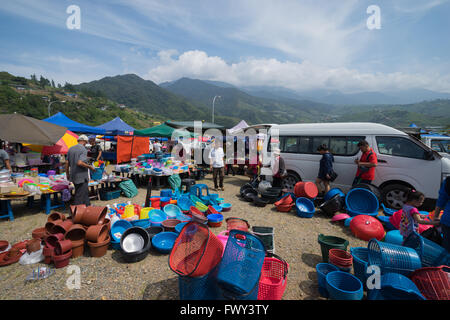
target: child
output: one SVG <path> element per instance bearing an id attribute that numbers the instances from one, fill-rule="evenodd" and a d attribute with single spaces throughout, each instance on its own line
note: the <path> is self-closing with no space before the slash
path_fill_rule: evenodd
<path id="1" fill-rule="evenodd" d="M 423 219 L 419 212 L 417 208 L 418 207 L 422 206 L 425 198 L 424 194 L 416 190 L 412 190 L 408 193 L 406 202 L 402 208 L 402 214 L 399 228 L 400 232 L 403 237 L 403 242 L 413 232 L 419 233 L 419 224 L 430 225 L 438 225 L 439 221 L 437 220 L 431 221 Z"/>
<path id="2" fill-rule="evenodd" d="M 333 166 L 334 158 L 332 154 L 330 153 L 328 148 L 326 144 L 318 146 L 317 150 L 322 156 L 320 162 L 320 166 L 318 176 L 315 182 L 320 193 L 321 190 L 321 183 L 324 187 L 324 196 L 330 189 L 331 174 L 333 170 Z"/>

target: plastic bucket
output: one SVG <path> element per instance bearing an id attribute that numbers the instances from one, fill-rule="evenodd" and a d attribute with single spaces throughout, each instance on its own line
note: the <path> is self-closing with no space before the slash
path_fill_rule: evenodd
<path id="1" fill-rule="evenodd" d="M 353 266 L 354 274 L 363 284 L 364 288 L 366 287 L 367 277 L 368 277 L 367 273 L 368 261 L 368 249 L 364 247 L 354 247 L 349 249 L 353 258 Z"/>
<path id="2" fill-rule="evenodd" d="M 151 207 L 145 207 L 141 209 L 140 214 L 140 219 L 148 219 L 149 217 L 148 213 L 152 210 L 154 209 Z"/>
<path id="3" fill-rule="evenodd" d="M 328 298 L 329 294 L 326 285 L 326 275 L 331 272 L 334 271 L 339 271 L 338 267 L 328 263 L 320 263 L 316 265 L 316 267 L 317 277 L 319 290 L 319 294 L 323 297 Z"/>
<path id="4" fill-rule="evenodd" d="M 160 197 L 151 197 L 150 199 L 151 203 L 151 207 L 156 208 L 158 207 L 159 209 L 160 205 Z"/>
<path id="5" fill-rule="evenodd" d="M 351 274 L 346 272 L 338 271 L 334 271 L 327 274 L 326 278 L 326 282 L 327 290 L 332 300 L 361 300 L 363 297 L 363 286 L 361 282 L 358 278 Z"/>
<path id="6" fill-rule="evenodd" d="M 304 182 L 300 181 L 295 185 L 294 189 L 294 193 L 297 198 L 300 197 L 304 197 L 312 199 L 318 196 L 318 190 L 316 185 L 312 182 Z"/>
<path id="7" fill-rule="evenodd" d="M 321 247 L 322 257 L 324 263 L 328 263 L 329 257 L 329 250 L 332 249 L 340 249 L 346 251 L 349 244 L 348 240 L 341 238 L 333 236 L 328 236 L 321 234 L 319 234 L 318 239 L 318 243 L 319 243 Z"/>
<path id="8" fill-rule="evenodd" d="M 126 205 L 123 213 L 122 218 L 125 218 L 124 219 L 133 217 L 135 214 L 135 209 L 134 205 Z"/>

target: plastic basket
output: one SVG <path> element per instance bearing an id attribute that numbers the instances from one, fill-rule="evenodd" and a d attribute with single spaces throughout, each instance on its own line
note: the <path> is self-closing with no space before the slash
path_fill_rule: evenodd
<path id="1" fill-rule="evenodd" d="M 424 297 L 429 300 L 450 300 L 450 267 L 446 266 L 442 266 L 438 267 L 427 267 L 419 269 L 413 272 L 410 277 Z"/>
<path id="2" fill-rule="evenodd" d="M 378 212 L 379 204 L 378 199 L 374 193 L 367 189 L 361 188 L 356 188 L 349 191 L 345 198 L 345 203 L 348 211 L 349 209 L 355 214 L 373 214 L 374 212 Z"/>
<path id="3" fill-rule="evenodd" d="M 100 190 L 99 195 L 100 193 L 100 200 L 104 201 L 108 201 L 110 200 L 119 198 L 121 194 L 122 190 L 121 189 L 109 190 L 111 189 L 107 190 L 103 189 L 104 190 Z"/>
<path id="4" fill-rule="evenodd" d="M 274 254 L 268 254 L 264 259 L 259 282 L 258 295 L 258 300 L 281 300 L 285 290 L 287 281 L 287 277 L 289 266 L 285 260 L 278 256 Z"/>
<path id="5" fill-rule="evenodd" d="M 418 253 L 420 257 L 422 262 L 422 266 L 427 267 L 432 267 L 436 266 L 445 265 L 448 263 L 450 255 L 445 249 L 432 241 L 425 238 L 418 234 L 413 232 L 404 240 L 403 246 L 409 247 L 414 249 Z"/>
<path id="6" fill-rule="evenodd" d="M 351 254 L 345 250 L 333 248 L 329 250 L 329 263 L 330 263 L 334 265 L 341 269 L 351 269 L 351 268 L 353 264 L 353 258 Z"/>
<path id="7" fill-rule="evenodd" d="M 371 239 L 368 244 L 369 256 L 368 254 L 369 261 L 369 265 L 376 265 L 380 267 L 382 274 L 389 273 L 399 273 L 408 276 L 413 271 L 422 267 L 421 259 L 417 252 L 414 249 L 402 246 L 395 245 L 379 241 L 375 239 Z"/>
<path id="8" fill-rule="evenodd" d="M 101 180 L 103 176 L 104 169 L 104 165 L 102 165 L 102 166 L 98 168 L 97 167 L 95 171 L 90 170 L 90 176 L 92 180 Z"/>
<path id="9" fill-rule="evenodd" d="M 426 300 L 417 287 L 409 278 L 403 275 L 396 273 L 387 273 L 381 276 L 381 288 L 379 289 L 369 290 L 368 295 L 368 300 Z"/>
<path id="10" fill-rule="evenodd" d="M 227 230 L 233 230 L 233 229 L 245 231 L 247 232 L 250 227 L 250 226 L 247 220 L 239 218 L 231 217 L 226 219 L 227 226 Z"/>
<path id="11" fill-rule="evenodd" d="M 332 271 L 326 275 L 326 282 L 327 290 L 332 300 L 361 300 L 363 297 L 363 286 L 361 282 L 358 278 L 351 274 L 346 272 L 338 271 Z"/>
<path id="12" fill-rule="evenodd" d="M 315 208 L 314 204 L 311 200 L 307 198 L 300 197 L 296 199 L 295 206 L 297 213 L 298 216 L 304 218 L 311 218 L 313 217 L 315 212 Z"/>
<path id="13" fill-rule="evenodd" d="M 173 204 L 169 204 L 165 206 L 164 206 L 163 210 L 166 214 L 169 220 L 170 219 L 176 219 L 177 215 L 182 214 L 181 210 L 177 205 Z"/>
<path id="14" fill-rule="evenodd" d="M 169 267 L 176 273 L 181 276 L 199 277 L 207 274 L 215 267 L 219 264 L 223 250 L 223 243 L 210 231 L 206 225 L 192 221 L 186 224 L 181 230 L 169 258 Z"/>
<path id="15" fill-rule="evenodd" d="M 334 197 L 334 196 L 339 195 L 343 198 L 345 198 L 345 194 L 343 193 L 341 189 L 337 188 L 332 188 L 326 193 L 323 199 L 325 201 L 327 201 Z"/>
<path id="16" fill-rule="evenodd" d="M 179 289 L 179 296 L 180 300 L 217 300 L 221 295 L 220 289 L 217 285 L 216 281 L 217 271 L 217 266 L 207 274 L 203 276 L 199 277 L 195 277 L 181 276 L 178 277 Z"/>
<path id="17" fill-rule="evenodd" d="M 364 287 L 366 287 L 366 283 L 368 275 L 367 276 L 368 258 L 368 249 L 364 247 L 354 247 L 349 249 L 352 255 L 353 259 L 353 265 L 354 275 L 362 282 Z"/>
<path id="18" fill-rule="evenodd" d="M 321 234 L 319 234 L 318 239 L 318 243 L 320 244 L 321 248 L 322 258 L 324 263 L 328 263 L 329 256 L 329 250 L 334 248 L 339 249 L 345 250 L 346 251 L 349 244 L 348 240 L 338 237 L 332 236 L 328 236 Z"/>
<path id="19" fill-rule="evenodd" d="M 331 272 L 334 271 L 339 271 L 339 268 L 331 264 L 327 263 L 320 263 L 316 265 L 316 269 L 318 284 L 319 294 L 323 297 L 327 298 L 330 296 L 329 295 L 326 284 L 326 275 Z"/>
<path id="20" fill-rule="evenodd" d="M 265 256 L 265 249 L 261 240 L 256 236 L 248 232 L 234 229 L 229 231 L 228 241 L 219 266 L 217 278 L 218 284 L 224 289 L 237 295 L 245 295 L 251 293 L 259 281 Z"/>

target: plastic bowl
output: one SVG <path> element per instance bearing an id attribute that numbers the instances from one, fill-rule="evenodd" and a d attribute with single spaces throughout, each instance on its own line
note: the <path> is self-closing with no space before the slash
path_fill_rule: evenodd
<path id="1" fill-rule="evenodd" d="M 341 189 L 337 188 L 332 188 L 326 193 L 323 199 L 324 201 L 328 201 L 329 200 L 333 197 L 338 194 L 343 198 L 345 198 L 345 194 L 343 193 Z"/>
<path id="2" fill-rule="evenodd" d="M 132 227 L 124 232 L 121 239 L 120 244 L 122 256 L 127 262 L 136 262 L 141 260 L 146 257 L 151 246 L 150 236 L 146 230 L 140 227 Z"/>
<path id="3" fill-rule="evenodd" d="M 351 274 L 347 272 L 339 271 L 332 271 L 326 275 L 326 284 L 327 290 L 332 300 L 361 300 L 363 297 L 363 287 L 362 283 L 358 278 Z"/>
<path id="4" fill-rule="evenodd" d="M 162 222 L 162 226 L 163 226 L 165 231 L 167 231 L 174 232 L 175 230 L 176 225 L 177 225 L 182 222 L 181 221 L 177 219 L 168 219 Z"/>
<path id="5" fill-rule="evenodd" d="M 177 200 L 177 204 L 180 209 L 184 211 L 190 210 L 189 209 L 191 205 L 192 207 L 192 202 L 188 196 L 182 196 Z"/>
<path id="6" fill-rule="evenodd" d="M 160 226 L 162 222 L 166 220 L 167 218 L 167 216 L 164 211 L 158 209 L 154 209 L 149 212 L 149 220 L 151 221 L 151 225 L 154 226 Z"/>
<path id="7" fill-rule="evenodd" d="M 176 233 L 180 233 L 183 228 L 188 222 L 184 222 L 177 224 L 175 227 L 175 231 Z"/>
<path id="8" fill-rule="evenodd" d="M 166 214 L 169 220 L 170 219 L 176 219 L 177 215 L 182 213 L 181 209 L 176 205 L 174 204 L 169 204 L 165 206 L 164 206 L 163 210 Z"/>
<path id="9" fill-rule="evenodd" d="M 351 216 L 352 215 L 362 214 L 370 215 L 374 213 L 378 213 L 379 205 L 378 199 L 374 193 L 367 189 L 361 188 L 356 188 L 349 191 L 345 198 L 345 202 L 347 210 Z"/>
<path id="10" fill-rule="evenodd" d="M 174 245 L 175 241 L 178 236 L 178 234 L 174 232 L 163 232 L 156 234 L 152 239 L 152 244 L 155 249 L 162 253 L 170 253 Z"/>
<path id="11" fill-rule="evenodd" d="M 145 229 L 151 226 L 151 222 L 149 218 L 145 219 L 135 220 L 131 221 L 132 226 L 136 226 L 141 227 Z"/>
<path id="12" fill-rule="evenodd" d="M 218 206 L 222 207 L 222 212 L 226 212 L 231 210 L 232 204 L 230 203 L 222 203 Z"/>
<path id="13" fill-rule="evenodd" d="M 306 218 L 312 218 L 315 212 L 315 207 L 313 202 L 309 199 L 302 197 L 300 197 L 296 199 L 295 205 L 297 213 L 298 216 L 301 217 Z"/>
<path id="14" fill-rule="evenodd" d="M 118 220 L 111 226 L 111 230 L 110 231 L 112 238 L 112 240 L 116 241 L 120 241 L 121 239 L 121 237 L 126 230 L 133 227 L 133 226 L 129 221 L 125 220 Z"/>
<path id="15" fill-rule="evenodd" d="M 150 237 L 151 238 L 155 235 L 164 231 L 164 228 L 161 226 L 150 226 L 150 227 L 146 229 L 146 230 Z"/>
<path id="16" fill-rule="evenodd" d="M 223 209 L 222 206 L 218 205 L 212 205 L 212 206 L 218 213 L 222 212 Z"/>
<path id="17" fill-rule="evenodd" d="M 403 236 L 401 235 L 399 230 L 391 230 L 386 233 L 384 240 L 384 242 L 389 243 L 396 245 L 400 245 L 401 246 L 403 242 Z"/>
<path id="18" fill-rule="evenodd" d="M 220 227 L 222 224 L 223 219 L 223 215 L 219 214 L 210 214 L 207 216 L 208 220 L 208 225 L 211 227 Z"/>

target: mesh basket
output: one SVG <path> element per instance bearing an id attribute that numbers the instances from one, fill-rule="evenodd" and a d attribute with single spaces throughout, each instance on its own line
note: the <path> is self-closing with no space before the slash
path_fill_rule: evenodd
<path id="1" fill-rule="evenodd" d="M 280 257 L 276 255 L 272 254 L 268 254 L 264 260 L 261 272 L 261 276 L 259 281 L 258 296 L 258 300 L 281 300 L 284 293 L 286 287 L 288 270 L 289 266 L 287 262 Z"/>
<path id="2" fill-rule="evenodd" d="M 175 242 L 169 258 L 169 268 L 180 276 L 186 276 L 197 277 L 205 275 L 211 271 L 220 262 L 223 250 L 223 243 L 210 231 L 206 225 L 195 222 L 189 222 L 184 226 Z"/>
<path id="3" fill-rule="evenodd" d="M 244 219 L 232 217 L 226 219 L 227 226 L 227 230 L 233 230 L 231 229 L 239 230 L 247 232 L 250 227 L 249 223 Z"/>
<path id="4" fill-rule="evenodd" d="M 427 267 L 419 269 L 412 273 L 410 277 L 420 291 L 426 299 L 431 300 L 450 300 L 450 267 L 446 266 L 441 266 L 439 267 Z"/>
<path id="5" fill-rule="evenodd" d="M 180 300 L 218 300 L 221 296 L 220 288 L 217 285 L 216 281 L 217 271 L 217 267 L 216 267 L 204 276 L 198 277 L 179 276 L 178 280 L 179 286 L 179 296 Z"/>
<path id="6" fill-rule="evenodd" d="M 350 251 L 353 257 L 353 268 L 355 276 L 359 279 L 360 279 L 364 286 L 365 288 L 366 284 L 368 275 L 367 276 L 368 258 L 368 249 L 364 247 L 351 247 Z"/>
<path id="7" fill-rule="evenodd" d="M 419 256 L 415 250 L 407 247 L 381 242 L 375 239 L 370 239 L 368 246 L 368 251 L 369 265 L 377 265 L 380 267 L 382 274 L 387 273 L 399 273 L 407 276 L 414 270 L 421 268 L 422 264 Z"/>
<path id="8" fill-rule="evenodd" d="M 419 255 L 421 259 L 423 267 L 430 267 L 444 265 L 448 263 L 449 258 L 450 254 L 442 247 L 432 241 L 429 240 L 414 232 L 413 232 L 404 240 L 403 246 L 409 247 L 414 249 Z"/>
<path id="9" fill-rule="evenodd" d="M 218 284 L 224 289 L 237 295 L 245 295 L 250 293 L 258 283 L 262 268 L 265 256 L 265 249 L 261 240 L 256 236 L 244 231 L 234 229 L 229 231 L 228 241 L 219 267 L 217 278 Z"/>

